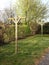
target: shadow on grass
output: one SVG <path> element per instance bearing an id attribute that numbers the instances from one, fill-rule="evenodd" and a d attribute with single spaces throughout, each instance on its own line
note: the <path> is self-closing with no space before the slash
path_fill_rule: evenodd
<path id="1" fill-rule="evenodd" d="M 10 43 L 11 42 L 8 42 L 0 41 L 0 46 L 6 45 Z"/>

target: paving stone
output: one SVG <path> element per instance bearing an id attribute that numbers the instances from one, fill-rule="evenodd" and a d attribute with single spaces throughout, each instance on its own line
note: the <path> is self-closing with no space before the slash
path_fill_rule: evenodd
<path id="1" fill-rule="evenodd" d="M 49 53 L 47 53 L 43 59 L 42 59 L 38 65 L 49 65 Z"/>

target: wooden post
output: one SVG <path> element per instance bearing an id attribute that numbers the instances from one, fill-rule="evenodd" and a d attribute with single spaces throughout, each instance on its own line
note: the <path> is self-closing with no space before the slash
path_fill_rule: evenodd
<path id="1" fill-rule="evenodd" d="M 15 25 L 15 55 L 18 51 L 18 47 L 17 42 L 17 25 L 18 21 L 16 17 L 14 18 L 8 18 L 9 20 L 13 20 L 13 21 Z"/>
<path id="2" fill-rule="evenodd" d="M 43 36 L 43 24 L 41 24 L 41 36 Z"/>
<path id="3" fill-rule="evenodd" d="M 18 53 L 18 49 L 17 38 L 17 24 L 20 20 L 22 18 L 18 18 L 18 21 L 16 17 L 14 21 L 15 25 L 15 54 Z"/>
<path id="4" fill-rule="evenodd" d="M 13 20 L 13 21 L 15 24 L 15 54 L 19 53 L 18 52 L 18 48 L 17 39 L 17 24 L 21 19 L 22 18 L 26 18 L 24 17 L 17 17 L 19 18 L 16 17 L 14 18 L 8 18 L 9 20 Z"/>
<path id="5" fill-rule="evenodd" d="M 17 21 L 15 24 L 15 55 L 18 51 L 18 47 L 17 42 Z"/>

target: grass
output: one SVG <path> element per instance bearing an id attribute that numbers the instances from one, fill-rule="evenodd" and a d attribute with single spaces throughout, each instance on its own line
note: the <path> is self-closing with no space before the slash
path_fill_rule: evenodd
<path id="1" fill-rule="evenodd" d="M 19 53 L 14 55 L 13 52 L 14 54 L 15 44 L 14 42 L 13 42 L 9 44 L 2 46 L 0 46 L 0 65 L 35 65 L 36 60 L 41 58 L 41 56 L 45 49 L 49 47 L 49 35 L 43 35 L 43 37 L 42 37 L 39 35 L 34 35 L 36 36 L 32 36 L 25 39 L 19 40 L 18 41 L 18 51 Z"/>

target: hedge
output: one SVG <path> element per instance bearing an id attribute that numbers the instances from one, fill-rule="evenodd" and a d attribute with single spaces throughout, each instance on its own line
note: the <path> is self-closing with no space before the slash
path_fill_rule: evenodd
<path id="1" fill-rule="evenodd" d="M 18 25 L 18 39 L 22 38 L 26 38 L 24 37 L 31 35 L 31 32 L 29 27 L 27 26 L 29 25 Z"/>
<path id="2" fill-rule="evenodd" d="M 49 22 L 48 22 L 44 24 L 43 27 L 43 34 L 49 34 Z M 39 25 L 38 28 L 37 33 L 40 34 L 41 34 L 41 25 Z"/>

